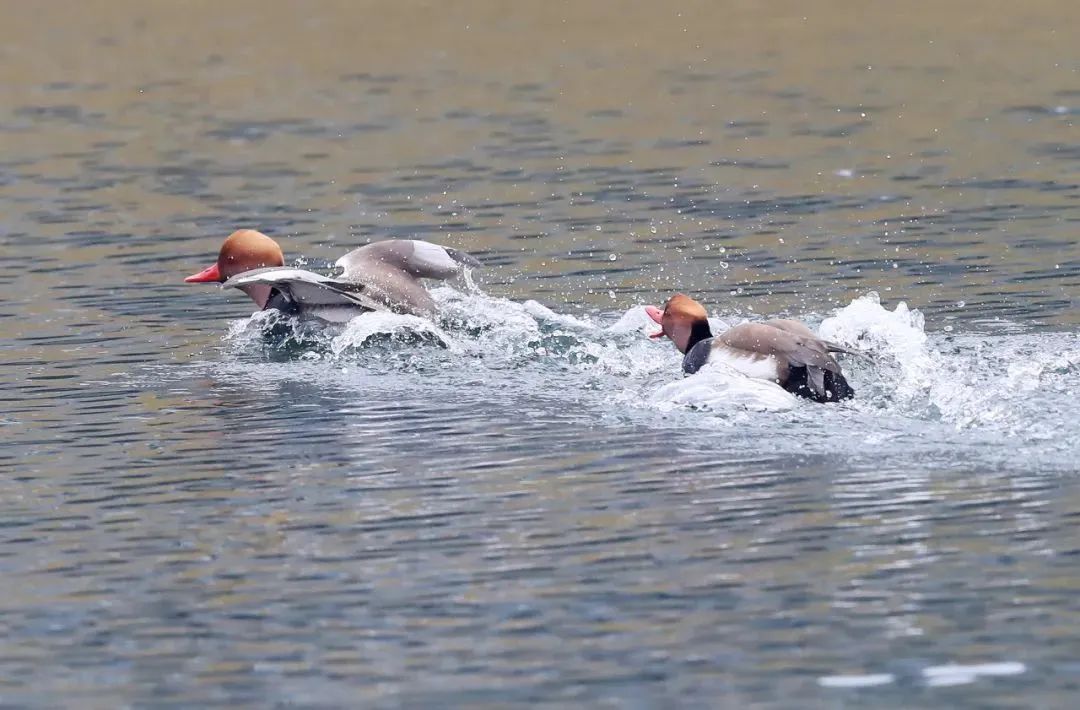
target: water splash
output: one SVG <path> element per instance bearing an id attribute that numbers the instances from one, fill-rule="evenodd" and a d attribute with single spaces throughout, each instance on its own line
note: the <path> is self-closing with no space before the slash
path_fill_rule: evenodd
<path id="1" fill-rule="evenodd" d="M 336 357 L 342 357 L 348 353 L 371 346 L 376 343 L 405 347 L 428 345 L 454 349 L 455 341 L 439 327 L 427 319 L 412 315 L 376 311 L 353 319 L 347 323 L 341 333 L 332 337 L 329 343 L 330 352 Z"/>
<path id="2" fill-rule="evenodd" d="M 690 378 L 681 375 L 681 356 L 668 341 L 645 337 L 656 327 L 640 305 L 621 312 L 563 313 L 535 301 L 518 302 L 486 295 L 478 289 L 434 288 L 433 294 L 441 310 L 436 320 L 388 313 L 364 314 L 343 327 L 294 322 L 267 312 L 233 323 L 225 337 L 226 355 L 254 368 L 259 361 L 312 360 L 355 370 L 355 378 L 378 373 L 422 373 L 425 379 L 409 386 L 453 391 L 464 386 L 488 388 L 524 402 L 561 402 L 587 420 L 615 418 L 655 425 L 736 431 L 756 448 L 767 439 L 794 451 L 848 451 L 850 455 L 886 454 L 909 455 L 916 440 L 927 456 L 959 451 L 993 452 L 995 462 L 1022 455 L 1054 465 L 1070 452 L 1076 432 L 1075 400 L 1080 344 L 1077 334 L 1014 332 L 927 332 L 923 314 L 901 302 L 887 309 L 873 292 L 826 316 L 806 313 L 804 320 L 819 323 L 822 337 L 868 352 L 869 357 L 842 356 L 842 363 L 858 396 L 842 404 L 820 405 L 796 398 L 772 383 L 753 380 L 721 366 L 709 366 Z M 717 331 L 742 319 L 739 314 L 726 314 L 715 322 Z M 305 370 L 302 378 L 318 377 L 317 370 Z"/>
<path id="3" fill-rule="evenodd" d="M 1009 434 L 1048 439 L 1059 433 L 1056 426 L 1037 415 L 1047 404 L 1040 395 L 1074 388 L 1071 378 L 1080 359 L 1080 338 L 1075 334 L 1048 333 L 1000 334 L 972 333 L 925 333 L 923 315 L 899 302 L 892 312 L 883 307 L 876 293 L 856 299 L 821 324 L 822 337 L 866 350 L 874 355 L 874 364 L 853 363 L 863 381 L 870 385 L 862 402 L 922 420 L 940 420 L 959 428 L 992 428 Z"/>

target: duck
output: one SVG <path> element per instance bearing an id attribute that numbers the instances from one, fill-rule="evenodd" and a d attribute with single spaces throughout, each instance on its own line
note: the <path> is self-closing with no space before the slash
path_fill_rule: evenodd
<path id="1" fill-rule="evenodd" d="M 661 326 L 661 330 L 649 336 L 654 339 L 670 338 L 683 355 L 682 370 L 687 374 L 695 374 L 707 363 L 720 362 L 748 377 L 772 381 L 790 393 L 821 403 L 842 401 L 854 397 L 855 392 L 846 379 L 833 353 L 842 353 L 858 355 L 862 353 L 819 338 L 803 323 L 789 318 L 739 324 L 718 335 L 713 335 L 705 308 L 687 295 L 679 293 L 669 298 L 662 310 L 654 306 L 646 306 L 646 311 L 651 319 Z"/>
<path id="2" fill-rule="evenodd" d="M 289 315 L 313 316 L 329 322 L 345 322 L 365 312 L 384 310 L 430 318 L 436 311 L 434 300 L 419 279 L 449 279 L 481 264 L 468 253 L 421 240 L 395 239 L 374 242 L 346 253 L 334 263 L 341 272 L 332 277 L 302 269 L 285 266 L 283 250 L 274 239 L 254 229 L 239 229 L 226 238 L 214 263 L 204 269 L 185 278 L 185 283 L 218 283 L 223 288 L 235 288 L 247 294 L 261 310 L 275 309 Z"/>

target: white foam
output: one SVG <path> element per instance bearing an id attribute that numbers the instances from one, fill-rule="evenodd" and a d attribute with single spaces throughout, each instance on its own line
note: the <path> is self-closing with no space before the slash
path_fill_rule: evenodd
<path id="1" fill-rule="evenodd" d="M 373 311 L 355 318 L 348 322 L 343 331 L 330 341 L 330 350 L 336 356 L 340 356 L 347 350 L 364 346 L 371 338 L 382 335 L 397 336 L 411 335 L 430 338 L 442 343 L 449 348 L 453 348 L 453 341 L 447 334 L 430 321 L 418 316 L 381 311 Z"/>
<path id="2" fill-rule="evenodd" d="M 1008 676 L 1024 674 L 1027 670 L 1026 664 L 1020 662 L 1006 661 L 975 664 L 946 664 L 928 667 L 922 670 L 923 675 L 928 678 L 946 678 L 968 676 Z"/>
<path id="3" fill-rule="evenodd" d="M 535 319 L 541 322 L 549 322 L 581 330 L 589 330 L 598 327 L 590 321 L 572 316 L 558 313 L 534 300 L 527 300 L 522 305 L 524 311 Z"/>
<path id="4" fill-rule="evenodd" d="M 861 401 L 903 416 L 942 421 L 956 428 L 993 431 L 1028 439 L 1043 440 L 1061 435 L 1061 422 L 1047 421 L 1038 395 L 1049 389 L 1068 387 L 1066 377 L 1076 371 L 1080 356 L 1080 335 L 1059 333 L 1035 334 L 925 333 L 923 315 L 901 302 L 891 311 L 883 307 L 875 293 L 854 300 L 820 325 L 820 334 L 827 339 L 869 351 L 875 359 L 871 364 L 848 361 L 851 367 L 864 371 L 872 378 L 870 388 L 856 386 Z"/>
<path id="5" fill-rule="evenodd" d="M 647 335 L 657 331 L 658 326 L 647 313 L 644 306 L 635 306 L 626 311 L 616 322 L 606 327 L 606 331 L 614 334 L 637 333 Z"/>
<path id="6" fill-rule="evenodd" d="M 841 688 L 845 689 L 873 687 L 889 684 L 895 682 L 895 676 L 890 673 L 877 673 L 879 674 L 822 676 L 817 681 L 819 686 L 829 688 Z"/>
<path id="7" fill-rule="evenodd" d="M 770 446 L 866 452 L 870 443 L 878 456 L 911 457 L 914 437 L 921 453 L 950 452 L 945 458 L 999 462 L 1018 460 L 1062 469 L 1080 440 L 1075 406 L 1080 370 L 1080 334 L 1021 331 L 926 333 L 923 315 L 901 303 L 885 308 L 874 293 L 859 297 L 821 322 L 819 333 L 829 340 L 868 351 L 872 358 L 839 356 L 857 397 L 841 406 L 807 404 L 768 381 L 754 380 L 714 362 L 690 378 L 681 373 L 681 355 L 668 340 L 648 339 L 655 326 L 640 305 L 613 314 L 568 314 L 549 303 L 522 302 L 441 286 L 431 290 L 440 311 L 436 321 L 387 313 L 363 314 L 342 328 L 287 320 L 293 328 L 275 331 L 270 342 L 265 337 L 283 315 L 265 311 L 230 325 L 225 341 L 234 352 L 284 346 L 335 363 L 389 371 L 420 366 L 426 373 L 445 370 L 448 379 L 499 382 L 510 391 L 560 398 L 604 415 L 641 417 L 646 424 L 677 416 L 678 426 L 730 427 L 736 424 L 763 431 L 794 422 L 783 437 L 770 436 Z M 397 347 L 398 336 L 404 344 L 436 342 L 445 349 Z M 814 436 L 794 433 L 813 427 Z M 714 333 L 727 327 L 717 319 Z M 798 413 L 812 412 L 815 420 Z M 725 314 L 733 323 L 742 319 Z"/>
<path id="8" fill-rule="evenodd" d="M 958 671 L 953 673 L 933 675 L 929 675 L 925 679 L 926 684 L 931 687 L 946 687 L 974 683 L 977 679 L 977 675 L 975 674 Z"/>
<path id="9" fill-rule="evenodd" d="M 710 363 L 693 375 L 680 378 L 661 387 L 652 394 L 651 401 L 658 405 L 673 404 L 681 406 L 714 411 L 745 409 L 756 411 L 781 411 L 795 407 L 797 399 L 774 382 L 749 377 L 722 363 Z"/>

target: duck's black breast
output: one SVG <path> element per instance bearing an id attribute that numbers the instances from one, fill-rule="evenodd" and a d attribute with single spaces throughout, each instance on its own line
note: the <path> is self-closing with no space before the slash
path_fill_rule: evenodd
<path id="1" fill-rule="evenodd" d="M 684 356 L 682 366 L 684 373 L 689 374 L 694 374 L 707 363 L 710 354 L 713 340 L 709 338 L 697 342 Z"/>
<path id="2" fill-rule="evenodd" d="M 281 288 L 272 288 L 270 296 L 262 310 L 277 310 L 284 315 L 298 315 L 300 312 L 300 307 L 298 303 L 292 299 Z"/>

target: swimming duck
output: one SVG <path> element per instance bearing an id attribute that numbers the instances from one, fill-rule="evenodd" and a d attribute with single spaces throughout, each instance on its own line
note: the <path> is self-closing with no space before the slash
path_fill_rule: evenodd
<path id="1" fill-rule="evenodd" d="M 854 397 L 854 391 L 848 383 L 832 353 L 859 353 L 819 338 L 803 323 L 787 319 L 777 319 L 759 323 L 746 323 L 735 326 L 716 336 L 712 334 L 705 309 L 695 300 L 683 294 L 676 294 L 669 299 L 662 310 L 653 306 L 646 306 L 647 314 L 661 326 L 661 331 L 649 336 L 653 338 L 669 337 L 684 355 L 682 369 L 688 374 L 695 373 L 708 362 L 720 362 L 751 378 L 771 380 L 789 392 L 819 402 L 834 402 Z"/>
<path id="2" fill-rule="evenodd" d="M 418 240 L 387 240 L 372 243 L 349 252 L 334 263 L 342 272 L 333 278 L 298 268 L 285 267 L 283 251 L 273 239 L 255 230 L 241 229 L 231 234 L 224 242 L 215 263 L 184 280 L 189 283 L 220 283 L 223 288 L 236 288 L 246 293 L 263 310 L 276 309 L 292 315 L 312 315 L 332 322 L 344 322 L 361 313 L 374 310 L 389 310 L 400 313 L 429 316 L 435 312 L 434 301 L 421 282 L 421 278 L 448 279 L 480 264 L 475 258 L 461 251 Z"/>

